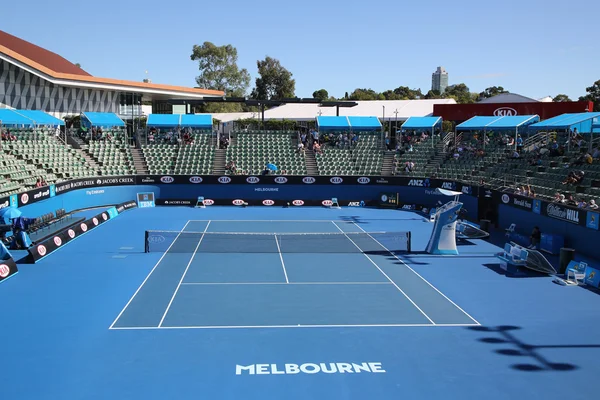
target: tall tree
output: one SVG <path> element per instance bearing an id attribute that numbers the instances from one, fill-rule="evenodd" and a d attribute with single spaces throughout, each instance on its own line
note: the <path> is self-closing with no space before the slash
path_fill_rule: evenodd
<path id="1" fill-rule="evenodd" d="M 444 93 L 444 97 L 456 99 L 457 103 L 463 104 L 474 103 L 478 97 L 478 93 L 471 93 L 468 87 L 464 83 L 460 83 L 455 85 L 449 86 Z"/>
<path id="2" fill-rule="evenodd" d="M 442 94 L 439 91 L 435 90 L 429 90 L 425 96 L 424 95 L 424 99 L 440 99 L 444 98 Z"/>
<path id="3" fill-rule="evenodd" d="M 392 91 L 402 100 L 412 100 L 419 99 L 423 97 L 423 95 L 420 89 L 411 89 L 405 86 L 401 86 L 397 88 Z"/>
<path id="4" fill-rule="evenodd" d="M 505 93 L 510 93 L 501 86 L 493 86 L 485 89 L 483 92 L 479 93 L 479 99 L 484 99 L 493 97 L 497 95 Z"/>
<path id="5" fill-rule="evenodd" d="M 329 95 L 327 90 L 323 89 L 316 90 L 318 91 L 313 92 L 312 97 L 316 99 L 318 99 L 322 101 L 325 101 L 329 99 Z"/>
<path id="6" fill-rule="evenodd" d="M 600 112 L 600 80 L 598 80 L 591 86 L 586 88 L 587 95 L 579 98 L 579 101 L 592 101 L 594 104 L 594 110 L 592 111 Z"/>
<path id="7" fill-rule="evenodd" d="M 217 46 L 210 42 L 205 42 L 200 46 L 194 44 L 192 52 L 190 57 L 192 61 L 198 61 L 199 65 L 200 74 L 196 79 L 197 84 L 200 88 L 224 91 L 227 96 L 234 97 L 241 97 L 245 95 L 250 83 L 250 75 L 246 69 L 240 69 L 237 64 L 238 56 L 237 49 L 231 45 Z"/>
<path id="8" fill-rule="evenodd" d="M 370 100 L 378 100 L 380 94 L 375 91 L 371 89 L 360 88 L 356 88 L 348 97 L 349 100 L 361 101 Z"/>
<path id="9" fill-rule="evenodd" d="M 295 80 L 292 78 L 293 74 L 281 65 L 280 61 L 274 58 L 268 56 L 263 60 L 258 60 L 257 63 L 259 77 L 256 78 L 255 87 L 252 92 L 252 97 L 258 99 L 274 99 L 291 98 L 295 97 Z"/>
<path id="10" fill-rule="evenodd" d="M 558 94 L 553 98 L 553 102 L 568 102 L 572 101 L 567 94 Z"/>

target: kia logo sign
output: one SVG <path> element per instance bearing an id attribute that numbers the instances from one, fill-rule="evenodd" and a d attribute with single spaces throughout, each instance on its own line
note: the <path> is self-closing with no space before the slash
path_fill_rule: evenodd
<path id="1" fill-rule="evenodd" d="M 204 201 L 204 205 L 207 206 L 214 205 L 214 200 L 210 199 L 205 199 Z"/>
<path id="2" fill-rule="evenodd" d="M 333 177 L 329 179 L 332 184 L 339 184 L 343 182 L 343 179 L 340 177 Z"/>
<path id="3" fill-rule="evenodd" d="M 148 236 L 148 242 L 151 243 L 161 243 L 165 241 L 166 240 L 164 236 L 158 235 Z"/>
<path id="4" fill-rule="evenodd" d="M 328 206 L 332 206 L 333 203 L 332 200 L 324 200 L 323 202 L 322 200 L 322 205 L 327 207 Z"/>
<path id="5" fill-rule="evenodd" d="M 263 199 L 262 204 L 266 206 L 270 206 L 274 205 L 275 202 L 272 200 L 266 199 L 268 200 L 264 200 Z"/>
<path id="6" fill-rule="evenodd" d="M 0 278 L 6 278 L 10 273 L 10 268 L 5 264 L 0 264 Z"/>
<path id="7" fill-rule="evenodd" d="M 251 184 L 255 184 L 259 182 L 260 180 L 259 178 L 254 176 L 251 176 L 246 178 L 246 182 Z"/>
<path id="8" fill-rule="evenodd" d="M 160 181 L 163 183 L 170 184 L 168 183 L 173 183 L 175 179 L 173 177 L 169 176 L 164 176 L 160 178 Z"/>
<path id="9" fill-rule="evenodd" d="M 106 221 L 107 221 L 108 217 L 106 213 L 103 213 L 102 216 L 103 220 Z"/>
<path id="10" fill-rule="evenodd" d="M 302 200 L 295 200 L 291 203 L 295 206 L 300 206 L 304 205 L 304 201 Z"/>
<path id="11" fill-rule="evenodd" d="M 366 177 L 359 177 L 357 180 L 358 183 L 361 184 L 366 184 L 370 183 L 370 178 Z"/>
<path id="12" fill-rule="evenodd" d="M 21 196 L 21 200 L 22 204 L 27 204 L 29 200 L 29 197 L 27 193 L 25 193 Z"/>
<path id="13" fill-rule="evenodd" d="M 62 245 L 62 241 L 60 237 L 56 236 L 53 240 L 56 246 L 58 247 Z"/>
<path id="14" fill-rule="evenodd" d="M 68 233 L 68 235 L 72 240 L 75 236 L 75 231 L 71 229 L 69 229 L 67 233 Z"/>
<path id="15" fill-rule="evenodd" d="M 233 205 L 239 206 L 244 204 L 244 201 L 240 199 L 233 200 Z"/>
<path id="16" fill-rule="evenodd" d="M 501 198 L 502 202 L 506 204 L 508 204 L 510 200 L 510 198 L 507 194 L 503 194 Z"/>
<path id="17" fill-rule="evenodd" d="M 279 184 L 284 184 L 288 181 L 286 177 L 280 176 L 281 177 L 276 177 L 274 181 Z"/>
<path id="18" fill-rule="evenodd" d="M 313 177 L 305 177 L 302 179 L 303 183 L 307 184 L 311 184 L 315 183 L 316 179 Z"/>
<path id="19" fill-rule="evenodd" d="M 83 222 L 80 226 L 81 230 L 84 232 L 86 232 L 88 230 L 88 226 L 84 223 Z"/>
<path id="20" fill-rule="evenodd" d="M 219 178 L 218 177 L 218 182 L 222 184 L 227 184 L 231 182 L 231 178 L 227 176 L 223 176 Z"/>
<path id="21" fill-rule="evenodd" d="M 45 256 L 47 252 L 46 246 L 40 245 L 37 247 L 37 251 L 40 256 Z"/>
<path id="22" fill-rule="evenodd" d="M 189 178 L 190 183 L 197 184 L 201 183 L 204 180 L 200 177 L 196 176 L 193 176 Z"/>
<path id="23" fill-rule="evenodd" d="M 99 222 L 98 219 L 94 217 L 92 221 L 95 227 L 96 226 L 100 223 Z"/>
<path id="24" fill-rule="evenodd" d="M 501 107 L 503 108 L 499 108 L 494 111 L 494 116 L 504 117 L 505 116 L 515 116 L 518 114 L 516 110 L 514 108 L 506 107 Z"/>

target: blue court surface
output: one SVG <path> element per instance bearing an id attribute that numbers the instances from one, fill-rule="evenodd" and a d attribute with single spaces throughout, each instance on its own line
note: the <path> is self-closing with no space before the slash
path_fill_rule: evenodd
<path id="1" fill-rule="evenodd" d="M 459 256 L 433 256 L 423 253 L 433 225 L 413 213 L 397 210 L 297 208 L 291 209 L 212 207 L 204 209 L 176 208 L 135 209 L 108 222 L 35 265 L 21 265 L 19 274 L 0 285 L 1 323 L 0 386 L 5 399 L 394 399 L 476 399 L 588 399 L 597 397 L 598 389 L 594 384 L 600 355 L 600 296 L 587 289 L 554 285 L 550 277 L 506 278 L 493 255 L 501 249 L 483 241 L 461 242 Z M 378 232 L 407 232 L 412 232 L 412 253 L 394 251 L 398 243 Z M 144 231 L 166 230 L 160 243 L 149 243 L 155 252 L 144 253 Z"/>

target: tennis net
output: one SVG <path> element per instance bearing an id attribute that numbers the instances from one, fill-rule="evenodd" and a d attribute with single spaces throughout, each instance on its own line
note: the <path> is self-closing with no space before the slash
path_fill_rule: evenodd
<path id="1" fill-rule="evenodd" d="M 241 233 L 170 231 L 154 231 L 145 231 L 145 252 L 195 253 L 374 253 L 411 252 L 411 232 L 392 232 L 304 233 Z"/>

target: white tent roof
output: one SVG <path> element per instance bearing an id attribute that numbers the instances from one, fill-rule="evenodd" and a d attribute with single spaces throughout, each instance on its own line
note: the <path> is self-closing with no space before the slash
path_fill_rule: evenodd
<path id="1" fill-rule="evenodd" d="M 400 100 L 378 101 L 357 101 L 358 105 L 350 108 L 340 107 L 340 116 L 375 116 L 381 119 L 385 116 L 386 120 L 398 120 L 403 121 L 411 117 L 420 117 L 432 115 L 434 104 L 456 104 L 455 100 L 451 99 L 437 99 L 435 100 Z M 336 107 L 322 107 L 318 104 L 302 104 L 292 103 L 282 105 L 269 110 L 265 111 L 265 119 L 283 119 L 299 121 L 306 121 L 313 120 L 319 116 L 336 116 Z M 224 122 L 247 118 L 260 118 L 260 113 L 225 113 L 221 114 L 217 113 L 212 116 Z"/>

